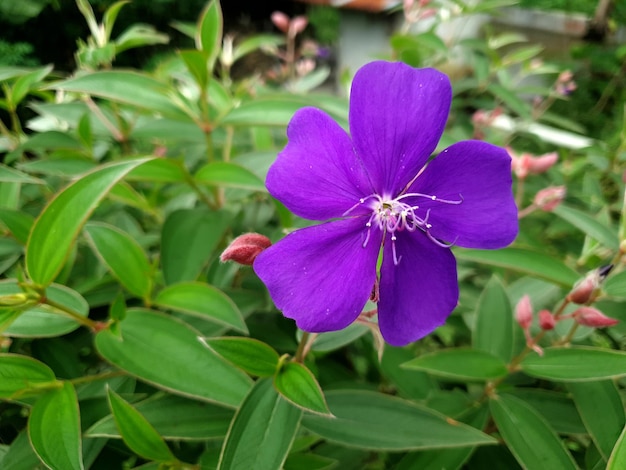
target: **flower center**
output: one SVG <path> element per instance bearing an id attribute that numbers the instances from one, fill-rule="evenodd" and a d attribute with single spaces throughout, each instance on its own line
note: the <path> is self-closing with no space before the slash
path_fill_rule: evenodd
<path id="1" fill-rule="evenodd" d="M 395 266 L 399 264 L 401 257 L 397 257 L 395 243 L 396 239 L 396 232 L 405 230 L 412 232 L 419 228 L 436 244 L 443 247 L 452 246 L 433 237 L 430 233 L 432 226 L 429 222 L 431 208 L 426 209 L 425 217 L 421 217 L 417 212 L 420 206 L 415 204 L 415 198 L 423 198 L 445 204 L 460 204 L 464 201 L 459 193 L 459 200 L 453 200 L 441 199 L 436 196 L 419 193 L 405 193 L 394 199 L 374 194 L 360 199 L 358 203 L 343 214 L 345 216 L 361 205 L 366 205 L 372 212 L 366 224 L 367 230 L 363 244 L 365 248 L 370 240 L 371 227 L 376 227 L 382 231 L 391 235 L 392 251 Z M 406 201 L 411 198 L 410 202 Z"/>

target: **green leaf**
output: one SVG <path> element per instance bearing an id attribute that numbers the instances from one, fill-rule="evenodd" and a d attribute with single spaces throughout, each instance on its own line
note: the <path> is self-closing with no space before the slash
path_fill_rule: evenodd
<path id="1" fill-rule="evenodd" d="M 177 183 L 185 181 L 185 175 L 180 165 L 172 160 L 161 158 L 156 158 L 158 159 L 151 160 L 140 166 L 132 170 L 127 176 L 127 180 L 132 181 L 145 181 L 155 183 Z"/>
<path id="2" fill-rule="evenodd" d="M 140 298 L 145 299 L 149 298 L 152 287 L 152 268 L 146 254 L 140 245 L 126 233 L 116 227 L 101 223 L 88 223 L 84 230 L 94 251 L 111 272 L 129 292 Z"/>
<path id="3" fill-rule="evenodd" d="M 424 371 L 436 376 L 464 381 L 487 381 L 505 377 L 508 373 L 506 363 L 501 359 L 488 352 L 469 348 L 459 348 L 438 351 L 434 353 L 423 355 L 403 364 L 404 368 Z"/>
<path id="4" fill-rule="evenodd" d="M 618 273 L 614 275 L 609 276 L 604 283 L 602 287 L 603 290 L 608 296 L 619 299 L 626 299 L 626 270 Z"/>
<path id="5" fill-rule="evenodd" d="M 626 426 L 622 431 L 621 435 L 618 439 L 607 464 L 606 470 L 621 470 L 626 467 Z"/>
<path id="6" fill-rule="evenodd" d="M 0 163 L 0 182 L 5 183 L 17 183 L 40 184 L 46 184 L 43 180 L 33 177 L 27 174 L 6 165 Z"/>
<path id="7" fill-rule="evenodd" d="M 306 411 L 328 416 L 332 416 L 326 403 L 323 392 L 316 379 L 309 369 L 300 363 L 292 362 L 286 362 L 282 366 L 276 373 L 274 377 L 274 387 L 283 397 L 294 405 Z"/>
<path id="8" fill-rule="evenodd" d="M 96 348 L 104 359 L 132 375 L 163 389 L 186 396 L 234 407 L 239 405 L 250 388 L 250 379 L 238 369 L 227 363 L 199 340 L 201 334 L 176 318 L 150 311 L 129 309 L 125 320 L 120 322 L 121 338 L 106 329 L 98 333 L 95 340 Z"/>
<path id="9" fill-rule="evenodd" d="M 87 94 L 134 106 L 139 108 L 161 113 L 165 116 L 188 121 L 189 119 L 174 103 L 172 97 L 175 93 L 173 88 L 145 74 L 132 71 L 112 70 L 85 73 L 73 78 L 56 83 L 49 87 L 53 89 Z"/>
<path id="10" fill-rule="evenodd" d="M 136 159 L 123 161 L 101 166 L 94 171 L 88 173 L 67 187 L 54 198 L 44 209 L 35 222 L 31 231 L 26 250 L 26 267 L 31 280 L 43 286 L 47 286 L 55 279 L 69 255 L 78 234 L 84 224 L 108 191 L 132 169 L 147 161 L 147 159 Z"/>
<path id="11" fill-rule="evenodd" d="M 473 333 L 473 347 L 487 352 L 499 358 L 507 364 L 512 357 L 514 345 L 514 322 L 510 299 L 502 283 L 497 277 L 493 276 L 485 287 L 478 301 L 476 312 L 476 321 Z"/>
<path id="12" fill-rule="evenodd" d="M 211 0 L 201 14 L 198 24 L 195 39 L 196 48 L 204 53 L 208 60 L 209 69 L 212 70 L 215 60 L 219 54 L 222 44 L 222 34 L 223 24 L 222 13 L 219 0 Z"/>
<path id="13" fill-rule="evenodd" d="M 573 400 L 563 393 L 527 388 L 516 388 L 509 393 L 523 400 L 539 413 L 553 428 L 557 433 L 573 435 L 580 434 L 587 434 L 587 431 L 574 404 Z"/>
<path id="14" fill-rule="evenodd" d="M 617 235 L 617 231 L 610 228 L 600 222 L 588 214 L 577 209 L 561 204 L 555 208 L 552 212 L 576 227 L 585 234 L 598 241 L 608 248 L 614 250 L 618 250 L 619 246 L 619 239 Z"/>
<path id="15" fill-rule="evenodd" d="M 54 385 L 56 381 L 55 373 L 46 365 L 30 357 L 9 353 L 0 353 L 0 376 L 2 379 L 0 382 L 0 398 L 5 398 L 9 399 L 19 392 L 21 394 L 27 391 L 37 393 L 41 391 L 43 385 Z"/>
<path id="16" fill-rule="evenodd" d="M 231 110 L 220 122 L 222 125 L 245 126 L 265 126 L 286 127 L 295 112 L 301 108 L 306 106 L 310 103 L 300 99 L 290 99 L 259 98 L 255 100 L 246 102 Z"/>
<path id="17" fill-rule="evenodd" d="M 114 3 L 106 10 L 103 16 L 102 23 L 104 30 L 104 36 L 107 41 L 109 40 L 118 15 L 123 6 L 127 4 L 131 0 L 123 0 Z"/>
<path id="18" fill-rule="evenodd" d="M 207 57 L 201 51 L 195 50 L 180 50 L 178 53 L 185 64 L 188 70 L 196 82 L 200 89 L 204 90 L 207 87 L 209 79 L 207 63 Z"/>
<path id="19" fill-rule="evenodd" d="M 611 380 L 589 382 L 569 383 L 567 388 L 572 395 L 578 411 L 599 452 L 606 461 L 609 457 L 626 423 L 623 403 L 615 383 Z"/>
<path id="20" fill-rule="evenodd" d="M 162 231 L 161 251 L 161 260 L 166 284 L 172 284 L 182 281 L 194 281 L 198 276 L 213 254 L 229 225 L 232 217 L 227 211 L 212 211 L 205 209 L 185 209 L 172 212 L 165 221 Z"/>
<path id="21" fill-rule="evenodd" d="M 329 418 L 313 415 L 304 415 L 302 424 L 309 430 L 329 440 L 352 447 L 381 451 L 385 450 L 394 451 L 458 447 L 491 444 L 495 444 L 496 440 L 474 428 L 452 420 L 430 409 L 402 399 L 378 393 L 356 390 L 339 390 L 326 392 L 326 398 L 330 411 L 336 418 Z"/>
<path id="22" fill-rule="evenodd" d="M 269 379 L 260 379 L 254 386 L 235 415 L 222 449 L 218 470 L 273 470 L 281 468 L 284 462 L 299 425 L 302 413 L 300 409 L 294 407 L 277 394 Z"/>
<path id="23" fill-rule="evenodd" d="M 6 226 L 16 240 L 23 244 L 26 244 L 28 236 L 34 222 L 34 218 L 29 214 L 24 212 L 0 208 L 0 222 Z"/>
<path id="24" fill-rule="evenodd" d="M 491 83 L 487 86 L 487 90 L 489 91 L 506 106 L 521 117 L 527 119 L 531 119 L 530 105 L 519 97 L 515 92 L 495 83 Z"/>
<path id="25" fill-rule="evenodd" d="M 281 36 L 277 35 L 262 34 L 260 35 L 256 35 L 245 39 L 233 47 L 233 62 L 235 62 L 244 56 L 258 49 L 271 48 L 276 48 L 285 43 L 285 39 Z"/>
<path id="26" fill-rule="evenodd" d="M 571 287 L 579 278 L 579 274 L 565 265 L 561 260 L 548 256 L 547 254 L 520 248 L 506 248 L 499 250 L 473 250 L 455 249 L 455 254 L 458 260 L 475 262 L 505 268 L 514 271 L 532 275 L 555 283 L 567 287 Z"/>
<path id="27" fill-rule="evenodd" d="M 313 341 L 311 346 L 311 350 L 314 351 L 326 352 L 335 350 L 351 343 L 371 330 L 363 324 L 354 323 L 343 329 L 338 331 L 326 332 L 318 334 Z M 297 338 L 300 342 L 302 335 L 302 331 L 298 329 Z"/>
<path id="28" fill-rule="evenodd" d="M 217 322 L 243 333 L 248 332 L 245 322 L 241 313 L 234 302 L 225 294 L 218 289 L 205 283 L 197 282 L 183 282 L 171 285 L 159 292 L 154 300 L 154 304 L 160 307 L 185 313 L 208 320 Z"/>
<path id="29" fill-rule="evenodd" d="M 3 459 L 0 459 L 0 467 L 4 470 L 32 470 L 41 468 L 41 462 L 37 455 L 33 450 L 28 438 L 28 433 L 25 428 L 24 431 L 19 434 L 11 444 Z"/>
<path id="30" fill-rule="evenodd" d="M 82 458 L 82 445 L 78 401 L 74 387 L 71 383 L 65 382 L 61 387 L 47 393 L 38 399 L 31 410 L 28 425 L 29 437 L 33 448 L 41 460 L 51 469 L 80 470 L 84 469 Z"/>
<path id="31" fill-rule="evenodd" d="M 109 405 L 113 415 L 116 425 L 125 444 L 136 454 L 148 460 L 170 463 L 176 462 L 177 460 L 159 434 L 143 415 L 109 388 L 108 393 Z"/>
<path id="32" fill-rule="evenodd" d="M 162 396 L 156 395 L 133 405 L 157 431 L 160 436 L 167 440 L 201 440 L 223 438 L 226 434 L 234 414 L 233 410 L 220 407 L 207 403 L 167 394 Z M 98 437 L 117 438 L 121 437 L 112 415 L 108 415 L 91 426 L 85 433 L 85 437 Z M 177 419 L 172 419 L 173 415 Z"/>
<path id="33" fill-rule="evenodd" d="M 54 308 L 44 304 L 40 304 L 21 314 L 4 333 L 8 337 L 50 337 L 63 335 L 77 329 L 80 325 L 77 321 Z M 86 317 L 89 312 L 89 306 L 84 298 L 77 292 L 63 285 L 53 284 L 46 288 L 46 296 L 51 300 L 73 311 L 79 315 Z M 23 292 L 15 280 L 0 281 L 0 295 L 8 295 Z"/>
<path id="34" fill-rule="evenodd" d="M 239 367 L 249 374 L 261 377 L 271 376 L 275 374 L 279 360 L 279 355 L 272 347 L 258 340 L 252 338 L 232 337 L 221 337 L 219 338 L 208 338 L 206 341 L 209 346 L 220 355 L 230 362 Z"/>
<path id="35" fill-rule="evenodd" d="M 518 398 L 508 395 L 503 395 L 489 401 L 493 418 L 506 444 L 522 467 L 530 469 L 577 469 L 576 464 L 555 432 L 537 411 Z"/>
<path id="36" fill-rule="evenodd" d="M 266 192 L 265 183 L 257 176 L 245 168 L 237 164 L 228 162 L 212 162 L 202 167 L 195 173 L 194 178 L 198 183 L 212 185 L 214 186 L 240 188 Z"/>
<path id="37" fill-rule="evenodd" d="M 544 356 L 533 354 L 526 357 L 520 365 L 521 370 L 527 374 L 536 377 L 551 380 L 568 382 L 591 381 L 626 376 L 626 352 L 597 348 L 579 346 L 566 348 L 558 347 L 544 349 Z"/>

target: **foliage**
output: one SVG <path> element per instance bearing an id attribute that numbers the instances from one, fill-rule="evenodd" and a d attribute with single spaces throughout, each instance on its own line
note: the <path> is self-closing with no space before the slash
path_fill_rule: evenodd
<path id="1" fill-rule="evenodd" d="M 441 7 L 427 29 L 407 24 L 391 40 L 390 58 L 445 70 L 454 78 L 453 114 L 441 145 L 475 137 L 512 148 L 521 231 L 513 246 L 499 251 L 453 249 L 459 262 L 460 302 L 447 323 L 430 336 L 403 349 L 381 345 L 371 318 L 340 331 L 316 335 L 300 332 L 271 305 L 265 289 L 249 267 L 220 262 L 219 254 L 241 233 L 257 232 L 275 240 L 305 223 L 268 196 L 263 183 L 267 169 L 285 143 L 285 128 L 294 111 L 306 105 L 319 106 L 347 128 L 347 100 L 311 91 L 320 82 L 315 69 L 298 73 L 299 54 L 284 55 L 286 38 L 265 35 L 241 40 L 223 35 L 220 3 L 210 0 L 189 33 L 195 45 L 170 56 L 151 72 L 116 67 L 117 54 L 99 55 L 120 47 L 120 35 L 110 32 L 122 2 L 91 19 L 86 1 L 79 0 L 92 32 L 80 45 L 80 68 L 66 77 L 51 67 L 0 66 L 1 106 L 8 119 L 0 123 L 0 236 L 0 466 L 5 469 L 160 468 L 182 469 L 465 468 L 622 468 L 626 453 L 623 395 L 626 373 L 625 183 L 626 123 L 622 114 L 614 113 L 616 129 L 608 144 L 568 115 L 555 112 L 558 102 L 576 103 L 575 77 L 539 60 L 541 49 L 510 33 L 444 43 L 438 26 L 452 14 Z M 262 48 L 273 51 L 286 75 L 231 77 L 229 68 L 247 54 Z M 134 46 L 152 45 L 155 36 L 136 35 Z M 578 303 L 600 313 L 584 317 Z M 477 14 L 470 8 L 452 13 Z"/>

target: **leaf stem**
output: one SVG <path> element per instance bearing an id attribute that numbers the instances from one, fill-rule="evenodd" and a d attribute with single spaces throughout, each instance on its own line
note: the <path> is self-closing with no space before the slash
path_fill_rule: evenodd
<path id="1" fill-rule="evenodd" d="M 47 297 L 42 298 L 40 303 L 47 305 L 53 308 L 63 314 L 71 318 L 83 326 L 87 327 L 93 331 L 97 331 L 102 329 L 102 324 L 82 315 L 74 310 L 51 299 Z"/>

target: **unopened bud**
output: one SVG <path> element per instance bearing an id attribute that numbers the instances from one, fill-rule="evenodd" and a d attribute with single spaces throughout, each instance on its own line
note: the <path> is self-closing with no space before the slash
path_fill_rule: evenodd
<path id="1" fill-rule="evenodd" d="M 524 295 L 518 302 L 516 306 L 515 313 L 515 318 L 518 324 L 525 330 L 529 329 L 532 323 L 533 317 L 533 313 L 532 306 L 529 295 Z"/>
<path id="2" fill-rule="evenodd" d="M 534 198 L 533 202 L 536 207 L 542 210 L 549 212 L 553 211 L 564 199 L 566 194 L 566 190 L 565 186 L 557 186 L 545 188 L 537 192 Z"/>
<path id="3" fill-rule="evenodd" d="M 308 19 L 304 16 L 297 16 L 292 19 L 289 25 L 288 31 L 290 36 L 294 37 L 303 31 L 306 27 L 308 23 Z"/>
<path id="4" fill-rule="evenodd" d="M 26 303 L 29 298 L 25 293 L 17 293 L 15 294 L 11 294 L 0 296 L 0 307 L 16 307 L 21 306 Z"/>
<path id="5" fill-rule="evenodd" d="M 600 285 L 612 269 L 613 265 L 608 265 L 594 270 L 590 272 L 581 280 L 576 283 L 566 298 L 569 301 L 578 304 L 585 304 L 595 299 L 598 293 Z"/>
<path id="6" fill-rule="evenodd" d="M 552 313 L 548 310 L 543 309 L 538 312 L 538 319 L 539 325 L 542 330 L 550 330 L 554 329 L 556 322 L 555 318 Z"/>
<path id="7" fill-rule="evenodd" d="M 590 327 L 599 328 L 607 327 L 616 325 L 620 321 L 606 316 L 598 310 L 592 307 L 586 306 L 581 306 L 572 315 L 575 320 L 578 324 Z"/>
<path id="8" fill-rule="evenodd" d="M 233 240 L 228 247 L 224 250 L 220 256 L 220 262 L 233 261 L 242 265 L 251 266 L 256 258 L 262 251 L 271 246 L 271 242 L 269 238 L 263 235 L 256 233 L 247 233 L 241 235 Z"/>
<path id="9" fill-rule="evenodd" d="M 538 174 L 546 172 L 550 168 L 555 165 L 558 160 L 558 156 L 557 152 L 550 152 L 540 156 L 534 157 L 529 158 L 528 165 L 528 169 L 530 173 L 534 174 Z"/>
<path id="10" fill-rule="evenodd" d="M 290 20 L 288 16 L 283 13 L 279 11 L 274 11 L 271 16 L 271 20 L 276 27 L 284 33 L 288 32 L 290 24 Z"/>
<path id="11" fill-rule="evenodd" d="M 224 36 L 222 50 L 220 56 L 220 61 L 222 65 L 228 68 L 232 66 L 234 62 L 233 47 L 234 37 L 231 35 Z"/>

